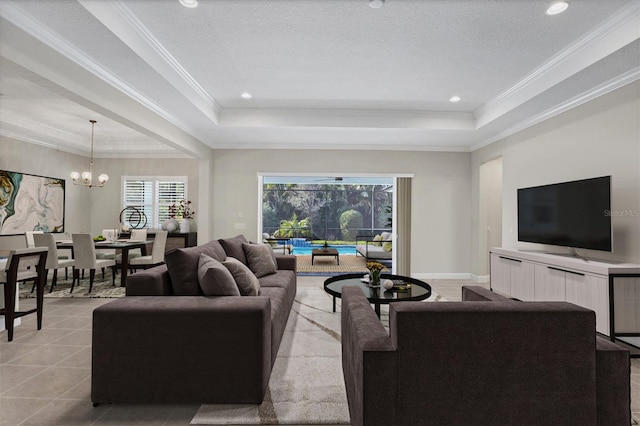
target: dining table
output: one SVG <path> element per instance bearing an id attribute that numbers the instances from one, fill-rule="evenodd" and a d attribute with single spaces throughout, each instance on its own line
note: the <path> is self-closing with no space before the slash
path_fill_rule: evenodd
<path id="1" fill-rule="evenodd" d="M 153 243 L 153 241 L 116 240 L 114 241 L 104 240 L 106 241 L 95 241 L 95 249 L 115 249 L 121 251 L 121 271 L 120 286 L 125 288 L 127 275 L 129 267 L 129 251 L 133 249 L 140 249 L 143 256 L 147 255 L 147 244 Z M 73 252 L 73 242 L 69 240 L 61 240 L 56 243 L 58 249 L 69 249 Z"/>

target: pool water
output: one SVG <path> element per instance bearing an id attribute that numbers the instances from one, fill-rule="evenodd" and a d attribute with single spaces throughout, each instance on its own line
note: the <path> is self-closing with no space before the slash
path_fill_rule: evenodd
<path id="1" fill-rule="evenodd" d="M 355 255 L 356 253 L 355 245 L 329 245 L 329 248 L 333 248 L 337 249 L 340 255 Z M 316 246 L 300 247 L 293 247 L 293 253 L 291 254 L 298 255 L 311 255 L 313 249 L 320 249 L 324 247 L 321 245 L 314 245 Z"/>

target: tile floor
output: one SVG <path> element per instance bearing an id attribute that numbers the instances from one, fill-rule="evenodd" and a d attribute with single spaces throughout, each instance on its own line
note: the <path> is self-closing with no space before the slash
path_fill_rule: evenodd
<path id="1" fill-rule="evenodd" d="M 91 316 L 93 309 L 111 300 L 109 299 L 65 298 L 45 299 L 43 329 L 37 332 L 35 314 L 21 318 L 24 323 L 15 329 L 13 342 L 6 342 L 6 331 L 0 332 L 0 425 L 188 425 L 198 409 L 200 404 L 184 405 L 101 405 L 94 408 L 90 401 L 91 347 Z M 640 418 L 640 359 L 633 359 L 632 364 L 632 410 L 636 418 Z M 447 299 L 453 301 L 460 299 L 460 281 L 450 282 L 435 279 L 432 283 L 434 290 Z M 324 277 L 299 277 L 299 286 L 322 286 Z M 34 300 L 21 300 L 21 309 L 34 304 Z"/>

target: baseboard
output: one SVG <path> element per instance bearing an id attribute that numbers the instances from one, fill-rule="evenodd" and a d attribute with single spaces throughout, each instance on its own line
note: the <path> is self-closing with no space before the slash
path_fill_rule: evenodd
<path id="1" fill-rule="evenodd" d="M 472 274 L 471 276 L 471 280 L 478 283 L 489 283 L 490 281 L 490 275 L 478 275 Z"/>
<path id="2" fill-rule="evenodd" d="M 418 273 L 416 274 L 411 274 L 412 277 L 420 279 L 445 279 L 466 280 L 472 280 L 472 274 L 468 273 Z"/>

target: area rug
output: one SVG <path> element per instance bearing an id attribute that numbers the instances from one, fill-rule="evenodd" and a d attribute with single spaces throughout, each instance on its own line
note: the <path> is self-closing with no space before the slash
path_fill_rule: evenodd
<path id="1" fill-rule="evenodd" d="M 76 298 L 116 298 L 125 296 L 125 288 L 119 286 L 120 282 L 120 276 L 116 276 L 116 286 L 112 285 L 111 271 L 107 271 L 103 280 L 101 273 L 97 271 L 91 293 L 89 293 L 89 278 L 87 273 L 84 279 L 80 279 L 80 284 L 75 285 L 72 294 L 70 290 L 72 282 L 71 275 L 71 271 L 69 271 L 69 279 L 64 279 L 64 270 L 58 271 L 58 281 L 51 294 L 49 291 L 51 283 L 51 272 L 49 275 L 45 289 L 44 298 L 51 298 L 67 297 Z M 19 298 L 36 298 L 36 292 L 31 292 L 32 286 L 32 282 L 20 284 L 20 289 Z"/>
<path id="2" fill-rule="evenodd" d="M 267 393 L 263 404 L 212 404 L 202 405 L 190 423 L 196 425 L 211 425 L 232 424 L 236 425 L 281 424 L 297 425 L 346 424 L 350 423 L 341 362 L 340 318 L 341 300 L 337 298 L 337 313 L 332 313 L 332 297 L 321 288 L 311 287 L 299 288 L 271 376 Z M 388 328 L 388 305 L 382 305 L 381 310 L 381 320 L 384 326 Z M 427 301 L 445 300 L 435 293 Z"/>
<path id="3" fill-rule="evenodd" d="M 340 313 L 332 313 L 332 298 L 321 288 L 298 288 L 297 295 L 285 331 L 272 372 L 266 397 L 262 404 L 242 404 L 238 405 L 218 404 L 202 405 L 190 424 L 288 424 L 292 425 L 317 424 L 350 424 L 341 364 Z"/>
<path id="4" fill-rule="evenodd" d="M 311 255 L 296 255 L 297 261 L 297 273 L 303 275 L 333 275 L 347 273 L 367 272 L 365 258 L 361 256 L 351 255 L 341 255 L 339 258 L 340 264 L 338 265 L 334 257 L 315 257 L 313 266 L 311 262 Z"/>

